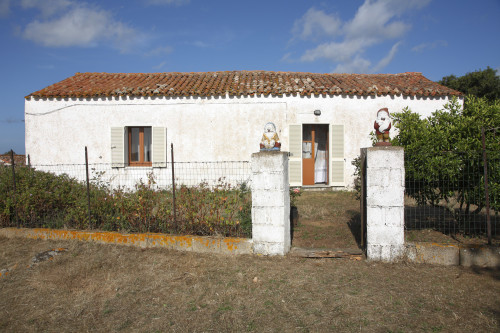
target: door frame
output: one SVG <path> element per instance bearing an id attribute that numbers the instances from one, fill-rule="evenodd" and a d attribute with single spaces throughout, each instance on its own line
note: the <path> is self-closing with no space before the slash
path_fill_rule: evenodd
<path id="1" fill-rule="evenodd" d="M 311 158 L 305 158 L 302 154 L 302 186 L 314 186 L 318 184 L 323 184 L 327 186 L 329 185 L 329 163 L 330 158 L 329 147 L 329 124 L 315 123 L 302 123 L 302 146 L 306 141 L 304 141 L 304 136 L 305 126 L 311 126 L 311 140 L 306 142 L 311 142 Z M 326 181 L 323 183 L 316 183 L 316 140 L 316 133 L 319 127 L 323 127 L 326 131 L 326 143 L 325 141 L 326 149 Z"/>
<path id="2" fill-rule="evenodd" d="M 345 125 L 336 123 L 314 123 L 306 122 L 302 123 L 288 124 L 289 131 L 288 135 L 289 149 L 289 182 L 290 186 L 295 186 L 299 187 L 303 186 L 302 156 L 303 126 L 309 124 L 328 125 L 328 152 L 327 177 L 328 182 L 327 186 L 334 187 L 343 187 L 346 185 L 345 180 L 345 162 L 346 164 L 345 153 L 346 149 L 345 145 L 346 141 L 345 134 Z"/>

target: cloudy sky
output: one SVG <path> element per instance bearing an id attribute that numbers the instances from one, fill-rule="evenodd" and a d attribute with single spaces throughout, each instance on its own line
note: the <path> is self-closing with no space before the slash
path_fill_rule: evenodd
<path id="1" fill-rule="evenodd" d="M 433 81 L 451 74 L 460 75 L 489 66 L 500 70 L 500 0 L 251 0 L 108 0 L 104 1 L 54 0 L 0 0 L 0 42 L 2 46 L 0 68 L 0 154 L 11 149 L 24 154 L 24 96 L 80 72 L 179 72 L 241 70 L 293 71 L 325 73 L 385 73 L 420 72 Z"/>

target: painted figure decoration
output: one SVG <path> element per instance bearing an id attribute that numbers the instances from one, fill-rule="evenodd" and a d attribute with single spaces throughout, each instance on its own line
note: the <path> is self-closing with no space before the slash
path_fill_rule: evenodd
<path id="1" fill-rule="evenodd" d="M 269 122 L 265 125 L 264 129 L 264 133 L 261 140 L 260 145 L 260 149 L 261 151 L 272 150 L 277 150 L 279 151 L 281 147 L 281 144 L 279 140 L 278 133 L 277 135 L 275 124 L 271 122 Z"/>
<path id="2" fill-rule="evenodd" d="M 381 108 L 377 113 L 377 117 L 374 124 L 374 127 L 378 141 L 376 145 L 391 145 L 390 142 L 389 132 L 391 128 L 391 122 L 389 113 L 388 108 Z"/>

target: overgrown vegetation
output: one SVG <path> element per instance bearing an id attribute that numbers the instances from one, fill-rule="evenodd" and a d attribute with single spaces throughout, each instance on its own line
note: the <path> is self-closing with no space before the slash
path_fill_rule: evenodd
<path id="1" fill-rule="evenodd" d="M 176 215 L 174 218 L 172 189 L 159 189 L 152 174 L 146 182 L 140 181 L 132 192 L 121 188 L 109 190 L 107 185 L 101 181 L 99 175 L 92 180 L 90 186 L 90 224 L 86 185 L 66 175 L 56 175 L 46 172 L 38 171 L 25 167 L 16 167 L 16 192 L 14 196 L 11 168 L 0 166 L 0 226 L 43 227 L 55 228 L 88 229 L 94 228 L 109 231 L 142 232 L 157 232 L 177 234 L 210 235 L 245 237 L 251 237 L 251 197 L 248 189 L 244 184 L 238 188 L 233 188 L 220 179 L 217 185 L 210 187 L 204 182 L 195 187 L 180 186 L 176 192 Z"/>
<path id="2" fill-rule="evenodd" d="M 452 229 L 464 234 L 485 232 L 484 220 L 479 221 L 474 215 L 484 212 L 486 201 L 483 154 L 486 153 L 490 211 L 498 216 L 500 208 L 500 100 L 490 100 L 470 95 L 465 99 L 463 108 L 455 98 L 440 110 L 435 111 L 431 116 L 424 118 L 407 108 L 399 112 L 392 113 L 393 126 L 396 130 L 396 136 L 391 140 L 392 146 L 401 146 L 405 148 L 405 193 L 419 207 L 431 206 L 447 210 L 455 224 Z M 355 168 L 355 196 L 359 200 L 361 187 L 361 161 L 359 157 L 351 161 Z M 445 233 L 450 233 L 451 222 L 447 221 L 434 226 Z M 485 148 L 483 151 L 482 138 L 483 129 L 484 131 Z M 427 217 L 424 224 L 432 220 Z"/>
<path id="3" fill-rule="evenodd" d="M 472 204 L 480 211 L 485 205 L 484 176 L 484 170 L 482 142 L 482 128 L 485 134 L 485 145 L 488 161 L 488 171 L 491 209 L 500 211 L 500 149 L 499 144 L 500 136 L 497 132 L 500 128 L 500 100 L 490 102 L 483 98 L 470 96 L 466 99 L 463 109 L 456 99 L 445 105 L 443 109 L 435 111 L 429 118 L 421 119 L 417 114 L 406 108 L 402 112 L 393 114 L 395 126 L 399 131 L 392 141 L 393 145 L 404 147 L 407 158 L 405 163 L 406 193 L 417 201 L 419 205 L 426 204 L 436 205 L 442 200 L 448 201 L 452 197 L 458 197 L 461 207 L 465 206 L 467 212 Z M 418 183 L 418 187 L 412 185 Z"/>

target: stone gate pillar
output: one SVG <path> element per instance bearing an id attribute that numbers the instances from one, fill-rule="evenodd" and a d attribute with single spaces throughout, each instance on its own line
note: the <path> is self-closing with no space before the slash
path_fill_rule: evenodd
<path id="1" fill-rule="evenodd" d="M 362 157 L 364 154 L 366 164 L 364 186 L 363 190 L 365 209 L 363 216 L 366 223 L 366 244 L 367 258 L 371 260 L 394 261 L 402 257 L 404 253 L 404 189 L 405 185 L 404 152 L 403 147 L 385 146 L 374 147 L 362 149 Z"/>
<path id="2" fill-rule="evenodd" d="M 288 153 L 279 151 L 262 151 L 251 155 L 252 180 L 251 190 L 252 194 L 252 228 L 253 250 L 255 254 L 274 255 L 284 255 L 289 252 L 291 244 L 290 215 L 290 203 L 288 169 Z"/>

